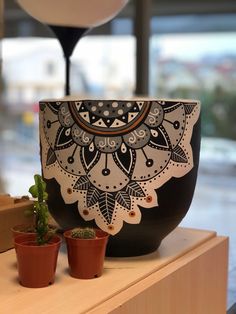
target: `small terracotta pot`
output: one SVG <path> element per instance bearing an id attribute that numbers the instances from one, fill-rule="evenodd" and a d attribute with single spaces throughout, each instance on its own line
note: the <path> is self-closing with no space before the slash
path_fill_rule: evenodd
<path id="1" fill-rule="evenodd" d="M 35 227 L 31 224 L 19 224 L 21 225 L 17 225 L 11 228 L 12 234 L 14 239 L 19 236 L 28 235 L 35 235 L 35 232 L 27 231 L 28 230 L 33 230 L 34 228 Z"/>
<path id="2" fill-rule="evenodd" d="M 90 279 L 100 277 L 102 274 L 106 247 L 109 235 L 105 232 L 101 230 L 96 229 L 96 239 L 87 239 L 71 238 L 71 230 L 64 232 L 64 236 L 66 240 L 68 256 L 68 260 L 70 275 L 73 277 L 83 279 Z"/>
<path id="3" fill-rule="evenodd" d="M 36 233 L 37 232 L 29 231 L 26 230 L 32 230 L 34 229 L 34 225 L 30 224 L 19 224 L 21 225 L 17 225 L 11 228 L 12 234 L 14 239 L 19 236 L 28 235 L 35 235 Z M 50 230 L 55 231 L 57 230 L 57 227 L 50 224 L 49 226 Z"/>
<path id="4" fill-rule="evenodd" d="M 20 284 L 26 287 L 35 288 L 45 287 L 53 283 L 54 281 L 56 267 L 59 248 L 61 243 L 61 238 L 58 236 L 53 236 L 49 243 L 41 246 L 36 245 L 36 234 L 26 234 L 21 236 L 17 236 L 14 241 L 17 259 L 19 278 Z"/>

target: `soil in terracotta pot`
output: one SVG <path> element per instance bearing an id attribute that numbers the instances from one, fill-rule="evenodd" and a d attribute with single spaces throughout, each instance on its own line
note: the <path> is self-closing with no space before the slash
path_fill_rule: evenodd
<path id="1" fill-rule="evenodd" d="M 21 224 L 23 225 L 19 225 L 15 226 L 11 229 L 13 236 L 14 239 L 18 236 L 26 235 L 35 234 L 36 232 L 34 225 L 29 225 Z M 52 225 L 49 225 L 49 232 L 57 233 L 57 227 Z"/>

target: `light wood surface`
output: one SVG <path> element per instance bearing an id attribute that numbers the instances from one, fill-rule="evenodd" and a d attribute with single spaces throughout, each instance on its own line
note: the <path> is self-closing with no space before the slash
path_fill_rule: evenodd
<path id="1" fill-rule="evenodd" d="M 228 240 L 224 237 L 217 237 L 188 253 L 179 259 L 147 277 L 108 300 L 104 302 L 99 306 L 92 310 L 87 312 L 87 314 L 102 314 L 106 313 L 115 314 L 128 314 L 132 313 L 139 314 L 226 314 L 227 268 Z"/>
<path id="2" fill-rule="evenodd" d="M 158 314 L 225 314 L 222 310 L 226 308 L 227 249 L 227 238 L 216 236 L 215 232 L 181 228 L 176 228 L 162 243 L 158 251 L 142 257 L 124 258 L 106 258 L 103 277 L 92 280 L 82 280 L 71 278 L 68 274 L 67 257 L 63 247 L 59 256 L 56 280 L 53 286 L 40 289 L 31 289 L 20 286 L 17 280 L 16 260 L 14 250 L 0 254 L 0 313 L 24 314 L 33 313 L 83 313 L 100 314 L 111 313 L 115 314 L 122 313 L 149 314 L 156 313 L 158 307 Z M 213 307 L 212 302 L 218 305 Z"/>

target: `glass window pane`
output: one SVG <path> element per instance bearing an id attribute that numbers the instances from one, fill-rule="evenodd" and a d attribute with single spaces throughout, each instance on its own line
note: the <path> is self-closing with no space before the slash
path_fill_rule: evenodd
<path id="1" fill-rule="evenodd" d="M 194 198 L 190 209 L 181 225 L 189 227 L 215 230 L 220 234 L 229 235 L 231 245 L 230 250 L 228 307 L 234 302 L 235 288 L 235 249 L 236 245 L 235 228 L 236 190 L 236 92 L 236 32 L 216 33 L 169 34 L 161 35 L 153 35 L 151 39 L 151 83 L 150 88 L 151 94 L 159 97 L 200 99 L 202 104 L 202 137 L 199 172 Z"/>
<path id="2" fill-rule="evenodd" d="M 38 103 L 40 99 L 62 97 L 64 93 L 64 63 L 62 51 L 56 39 L 21 38 L 3 39 L 3 63 L 2 76 L 4 88 L 0 108 L 0 143 L 1 147 L 0 156 L 1 160 L 0 169 L 1 182 L 0 187 L 0 193 L 5 192 L 15 195 L 27 194 L 28 188 L 32 181 L 33 174 L 40 171 L 38 121 Z M 133 36 L 128 35 L 124 36 L 89 36 L 82 39 L 78 44 L 71 59 L 71 92 L 78 97 L 130 97 L 134 89 L 134 75 L 135 59 L 134 55 L 135 43 Z"/>

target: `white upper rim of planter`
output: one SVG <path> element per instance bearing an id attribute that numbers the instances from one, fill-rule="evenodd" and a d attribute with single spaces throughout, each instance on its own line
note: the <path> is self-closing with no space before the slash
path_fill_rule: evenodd
<path id="1" fill-rule="evenodd" d="M 115 15 L 119 13 L 123 7 L 127 4 L 128 0 L 36 0 L 16 0 L 21 6 L 24 10 L 36 19 L 43 23 L 47 24 L 63 26 L 78 27 L 93 27 L 98 26 L 107 22 L 112 19 Z"/>
<path id="2" fill-rule="evenodd" d="M 94 96 L 88 95 L 84 94 L 86 95 L 71 95 L 58 98 L 49 98 L 41 99 L 40 101 L 41 103 L 46 102 L 66 102 L 71 101 L 73 102 L 89 100 L 94 101 L 121 101 L 125 102 L 132 101 L 162 101 L 169 102 L 167 101 L 180 102 L 185 102 L 183 103 L 191 102 L 189 103 L 194 102 L 200 104 L 200 100 L 194 99 L 173 98 L 166 98 L 146 96 L 135 96 L 127 98 L 118 97 L 120 98 L 114 97 Z"/>

